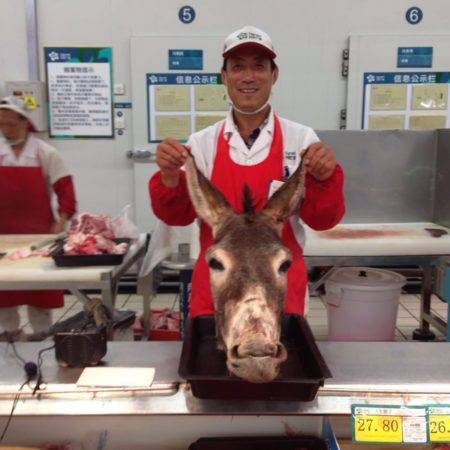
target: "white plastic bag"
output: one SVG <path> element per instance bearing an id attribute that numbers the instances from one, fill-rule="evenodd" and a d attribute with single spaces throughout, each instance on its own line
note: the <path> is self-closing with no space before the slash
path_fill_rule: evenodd
<path id="1" fill-rule="evenodd" d="M 131 205 L 126 205 L 118 215 L 111 218 L 110 225 L 113 231 L 115 236 L 119 238 L 125 238 L 138 239 L 140 235 L 139 230 L 135 224 L 131 219 L 132 211 Z"/>
<path id="2" fill-rule="evenodd" d="M 171 227 L 160 220 L 158 220 L 151 235 L 150 243 L 142 264 L 139 276 L 144 276 L 148 274 L 162 261 L 172 253 L 171 247 L 172 235 L 172 227 Z"/>

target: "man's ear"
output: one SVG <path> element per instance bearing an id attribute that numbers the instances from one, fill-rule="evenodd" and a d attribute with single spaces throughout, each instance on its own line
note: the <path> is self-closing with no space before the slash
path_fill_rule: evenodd
<path id="1" fill-rule="evenodd" d="M 227 82 L 226 75 L 226 71 L 223 69 L 221 69 L 221 80 L 224 86 L 226 87 L 227 85 L 226 80 Z"/>
<path id="2" fill-rule="evenodd" d="M 276 66 L 272 74 L 273 84 L 275 84 L 278 78 L 279 72 L 278 66 L 277 68 Z"/>

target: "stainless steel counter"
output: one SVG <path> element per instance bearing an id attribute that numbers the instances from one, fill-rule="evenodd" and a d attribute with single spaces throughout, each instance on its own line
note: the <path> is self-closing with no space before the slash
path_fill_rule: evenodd
<path id="1" fill-rule="evenodd" d="M 45 383 L 42 389 L 32 394 L 34 383 L 24 388 L 21 395 L 22 403 L 16 409 L 16 415 L 52 415 L 56 414 L 101 415 L 153 414 L 281 414 L 334 415 L 349 415 L 351 403 L 413 404 L 450 403 L 450 345 L 444 343 L 388 342 L 318 342 L 319 347 L 333 375 L 320 390 L 315 400 L 310 402 L 231 401 L 215 400 L 203 400 L 193 397 L 187 384 L 177 374 L 178 362 L 181 349 L 181 342 L 108 342 L 108 351 L 103 361 L 107 367 L 155 367 L 156 373 L 152 386 L 148 388 L 82 388 L 75 385 L 83 369 L 58 367 L 54 357 L 54 349 L 43 354 L 42 376 Z M 0 344 L 0 415 L 6 415 L 10 408 L 10 402 L 25 379 L 23 365 L 15 356 L 10 345 Z M 46 343 L 17 343 L 16 347 L 19 354 L 27 361 L 36 361 L 38 352 Z"/>
<path id="2" fill-rule="evenodd" d="M 319 347 L 333 375 L 320 390 L 315 400 L 308 402 L 232 401 L 202 400 L 193 397 L 187 384 L 177 374 L 181 342 L 108 342 L 108 351 L 102 364 L 112 367 L 155 367 L 156 373 L 152 386 L 144 389 L 119 389 L 77 388 L 76 382 L 83 369 L 61 368 L 56 363 L 53 350 L 43 353 L 42 375 L 45 383 L 33 396 L 34 381 L 23 388 L 3 444 L 36 446 L 51 442 L 91 443 L 96 448 L 104 448 L 92 443 L 108 440 L 107 450 L 141 450 L 145 448 L 168 450 L 185 450 L 200 437 L 217 436 L 281 436 L 287 434 L 303 434 L 322 435 L 322 417 L 330 416 L 339 437 L 348 438 L 350 434 L 350 408 L 352 404 L 413 405 L 450 403 L 450 345 L 442 343 L 390 342 L 382 343 L 360 342 L 318 342 Z M 0 348 L 0 432 L 7 422 L 17 391 L 25 379 L 23 365 L 14 354 L 11 346 L 1 343 Z M 16 344 L 17 352 L 27 361 L 36 361 L 39 350 L 46 347 L 50 342 Z"/>

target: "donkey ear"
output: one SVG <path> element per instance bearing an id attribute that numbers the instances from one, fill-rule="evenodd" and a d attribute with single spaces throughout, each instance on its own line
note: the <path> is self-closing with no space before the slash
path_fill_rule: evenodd
<path id="1" fill-rule="evenodd" d="M 280 234 L 281 233 L 284 222 L 299 208 L 301 199 L 304 194 L 304 188 L 306 172 L 306 167 L 302 162 L 285 184 L 276 191 L 268 201 L 261 213 L 269 218 L 273 222 Z"/>
<path id="2" fill-rule="evenodd" d="M 235 213 L 224 196 L 197 168 L 193 156 L 189 155 L 185 164 L 186 177 L 188 190 L 191 201 L 199 217 L 202 219 L 212 228 L 213 236 L 215 235 L 218 228 L 224 221 L 226 217 Z"/>

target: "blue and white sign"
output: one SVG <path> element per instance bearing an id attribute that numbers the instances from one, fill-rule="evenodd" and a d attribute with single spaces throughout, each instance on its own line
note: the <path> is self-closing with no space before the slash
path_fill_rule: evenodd
<path id="1" fill-rule="evenodd" d="M 169 70 L 203 70 L 203 50 L 193 50 L 173 49 L 169 49 Z"/>
<path id="2" fill-rule="evenodd" d="M 206 84 L 204 85 L 213 84 L 221 85 L 221 78 L 219 73 L 202 73 L 198 74 L 186 73 L 180 73 L 178 74 L 147 74 L 147 85 L 179 85 Z"/>
<path id="3" fill-rule="evenodd" d="M 375 72 L 367 73 L 364 73 L 364 85 L 371 84 L 403 84 L 426 83 L 450 83 L 450 72 Z"/>
<path id="4" fill-rule="evenodd" d="M 132 107 L 132 103 L 130 102 L 117 102 L 119 103 L 114 103 L 114 108 L 117 109 L 131 109 Z"/>
<path id="5" fill-rule="evenodd" d="M 400 68 L 410 67 L 413 68 L 432 68 L 432 63 L 433 47 L 399 47 L 397 54 L 397 67 Z"/>

